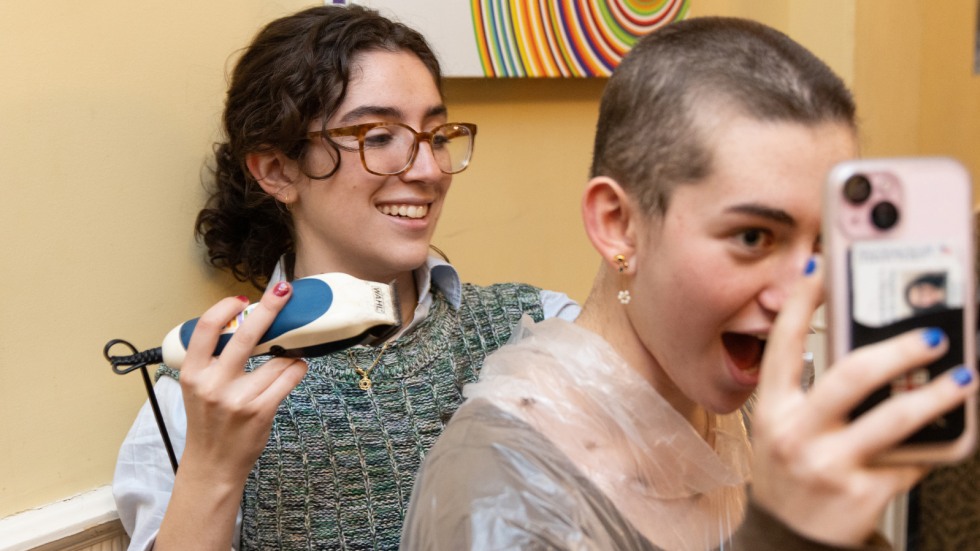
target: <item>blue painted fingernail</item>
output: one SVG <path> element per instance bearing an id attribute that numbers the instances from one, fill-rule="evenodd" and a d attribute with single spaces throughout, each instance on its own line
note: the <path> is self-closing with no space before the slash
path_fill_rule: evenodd
<path id="1" fill-rule="evenodd" d="M 956 384 L 962 387 L 969 385 L 973 379 L 973 374 L 966 366 L 961 366 L 952 371 L 951 376 Z"/>
<path id="2" fill-rule="evenodd" d="M 816 267 L 816 260 L 814 257 L 810 257 L 805 267 L 804 271 L 804 275 L 811 275 L 815 271 Z"/>
<path id="3" fill-rule="evenodd" d="M 944 333 L 941 329 L 933 327 L 926 329 L 923 333 L 923 337 L 926 343 L 930 348 L 934 348 L 938 346 L 942 341 L 944 337 Z"/>

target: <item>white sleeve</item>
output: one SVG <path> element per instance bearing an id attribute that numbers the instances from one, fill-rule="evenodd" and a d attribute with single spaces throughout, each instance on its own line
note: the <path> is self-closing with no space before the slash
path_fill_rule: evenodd
<path id="1" fill-rule="evenodd" d="M 554 318 L 556 317 L 572 323 L 578 316 L 581 310 L 580 305 L 565 294 L 560 292 L 545 290 L 540 291 L 544 319 Z"/>
<path id="2" fill-rule="evenodd" d="M 147 551 L 152 549 L 170 499 L 175 476 L 149 401 L 143 405 L 121 447 L 117 460 L 112 487 L 114 499 L 121 522 L 131 539 L 129 551 Z M 158 403 L 176 456 L 179 460 L 184 450 L 186 439 L 186 414 L 179 382 L 169 377 L 161 377 L 154 387 Z M 239 509 L 233 540 L 233 549 L 238 549 L 242 514 Z"/>

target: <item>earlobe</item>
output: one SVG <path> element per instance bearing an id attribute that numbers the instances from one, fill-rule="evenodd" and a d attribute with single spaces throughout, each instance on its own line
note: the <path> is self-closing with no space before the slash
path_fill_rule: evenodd
<path id="1" fill-rule="evenodd" d="M 626 259 L 631 258 L 635 250 L 635 230 L 638 213 L 635 203 L 615 180 L 604 176 L 591 179 L 583 195 L 581 210 L 586 233 L 594 247 L 610 266 L 618 269 L 616 258 L 620 255 Z"/>
<path id="2" fill-rule="evenodd" d="M 246 165 L 253 178 L 257 181 L 264 191 L 283 203 L 291 202 L 286 190 L 295 182 L 290 174 L 289 166 L 294 163 L 278 150 L 270 150 L 253 152 L 246 154 Z"/>

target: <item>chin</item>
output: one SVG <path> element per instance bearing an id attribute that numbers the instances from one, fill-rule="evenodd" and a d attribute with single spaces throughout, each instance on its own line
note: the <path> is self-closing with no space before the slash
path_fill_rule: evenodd
<path id="1" fill-rule="evenodd" d="M 706 409 L 720 415 L 729 414 L 741 408 L 755 393 L 755 387 L 748 388 L 741 385 L 734 385 L 730 382 L 725 383 L 721 382 L 707 393 L 702 395 L 703 399 L 700 403 Z"/>
<path id="2" fill-rule="evenodd" d="M 427 246 L 423 248 L 407 250 L 395 259 L 392 262 L 400 267 L 399 272 L 412 271 L 419 268 L 425 264 L 429 255 L 429 250 Z"/>
<path id="3" fill-rule="evenodd" d="M 720 414 L 726 414 L 731 413 L 741 408 L 754 394 L 755 390 L 754 389 L 750 391 L 743 391 L 733 392 L 726 396 L 720 405 L 720 407 L 715 411 Z"/>

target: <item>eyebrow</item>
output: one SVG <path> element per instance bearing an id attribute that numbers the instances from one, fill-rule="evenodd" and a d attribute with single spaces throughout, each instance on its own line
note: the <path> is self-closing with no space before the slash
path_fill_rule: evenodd
<path id="1" fill-rule="evenodd" d="M 763 218 L 767 219 L 780 224 L 795 227 L 797 222 L 789 213 L 781 209 L 777 209 L 754 203 L 749 203 L 732 206 L 726 209 L 726 212 L 734 213 Z"/>
<path id="2" fill-rule="evenodd" d="M 369 105 L 364 105 L 356 108 L 346 113 L 340 120 L 340 124 L 346 124 L 350 122 L 364 117 L 371 116 L 399 120 L 404 119 L 404 115 L 401 110 L 393 107 Z M 425 114 L 425 118 L 430 118 L 447 114 L 447 109 L 445 105 L 437 105 L 428 109 Z"/>

